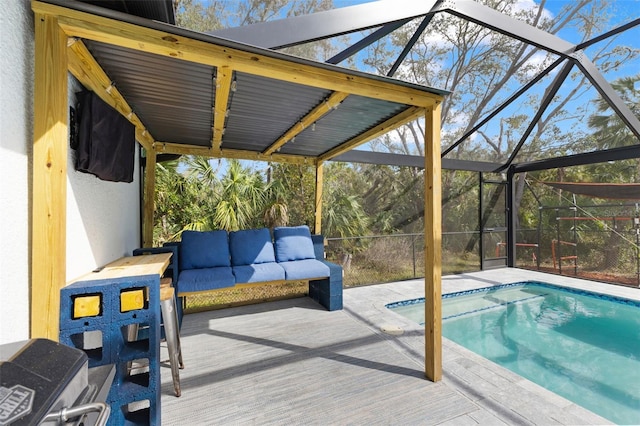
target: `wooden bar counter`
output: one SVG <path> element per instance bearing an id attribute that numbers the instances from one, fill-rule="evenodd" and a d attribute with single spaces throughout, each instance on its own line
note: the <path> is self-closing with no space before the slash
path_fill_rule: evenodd
<path id="1" fill-rule="evenodd" d="M 126 256 L 110 263 L 101 268 L 80 277 L 72 282 L 80 281 L 121 278 L 125 277 L 157 274 L 161 276 L 169 265 L 171 259 L 172 253 L 159 253 L 157 254 L 152 254 L 136 256 Z"/>

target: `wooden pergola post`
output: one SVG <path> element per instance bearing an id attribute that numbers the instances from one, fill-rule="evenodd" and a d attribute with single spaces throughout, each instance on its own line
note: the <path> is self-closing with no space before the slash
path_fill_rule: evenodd
<path id="1" fill-rule="evenodd" d="M 316 165 L 315 207 L 314 213 L 315 215 L 314 234 L 321 234 L 322 230 L 321 219 L 322 221 L 322 206 L 323 184 L 323 162 L 318 162 Z"/>
<path id="2" fill-rule="evenodd" d="M 155 180 L 156 158 L 157 158 L 155 150 L 151 149 L 152 150 L 145 150 L 146 157 L 144 183 L 143 224 L 143 247 L 153 247 L 154 216 L 155 202 Z"/>
<path id="3" fill-rule="evenodd" d="M 34 113 L 33 173 L 31 256 L 31 338 L 46 338 L 58 340 L 60 290 L 66 283 L 66 229 L 68 126 L 67 88 L 68 84 L 67 61 L 67 35 L 60 29 L 56 16 L 35 14 L 35 58 Z"/>
<path id="4" fill-rule="evenodd" d="M 441 300 L 442 296 L 441 285 L 441 226 L 442 222 L 441 199 L 441 144 L 440 135 L 441 103 L 437 102 L 433 107 L 426 109 L 425 122 L 425 212 L 424 220 L 425 239 L 425 375 L 430 380 L 436 382 L 442 379 L 442 329 Z"/>

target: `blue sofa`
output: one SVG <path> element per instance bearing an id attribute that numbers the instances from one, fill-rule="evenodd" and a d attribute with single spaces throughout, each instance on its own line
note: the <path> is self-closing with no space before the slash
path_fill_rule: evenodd
<path id="1" fill-rule="evenodd" d="M 268 228 L 254 229 L 227 232 L 223 230 L 209 231 L 183 231 L 181 243 L 172 243 L 178 247 L 178 270 L 176 288 L 179 297 L 224 289 L 236 286 L 263 284 L 275 284 L 290 281 L 309 281 L 309 296 L 330 311 L 342 309 L 342 270 L 340 266 L 324 260 L 323 236 L 317 235 L 312 236 L 307 226 L 296 227 L 278 227 L 273 230 L 273 239 Z"/>

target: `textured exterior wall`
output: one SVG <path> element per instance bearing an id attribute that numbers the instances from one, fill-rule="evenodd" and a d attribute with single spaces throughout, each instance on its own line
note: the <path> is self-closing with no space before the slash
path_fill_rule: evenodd
<path id="1" fill-rule="evenodd" d="M 29 0 L 2 1 L 3 10 L 0 16 L 0 32 L 3 42 L 3 53 L 0 57 L 0 124 L 0 156 L 2 163 L 0 170 L 0 233 L 2 240 L 0 247 L 0 344 L 28 339 L 30 315 L 30 258 L 31 244 L 30 224 L 33 127 L 34 32 L 33 17 Z M 67 279 L 73 279 L 128 253 L 139 246 L 140 236 L 139 177 L 131 184 L 104 182 L 91 175 L 75 172 L 72 159 L 73 151 L 69 150 L 67 193 Z M 74 93 L 81 87 L 70 77 L 70 101 L 74 102 Z"/>
<path id="2" fill-rule="evenodd" d="M 32 126 L 33 64 L 33 17 L 28 0 L 2 2 L 2 13 L 0 13 L 0 31 L 3 49 L 3 53 L 0 57 L 0 156 L 2 163 L 0 170 L 0 235 L 3 241 L 0 245 L 0 344 L 8 342 L 27 339 L 29 335 L 29 261 L 30 257 L 29 246 L 30 232 L 29 228 L 30 190 L 31 175 L 30 160 L 33 130 Z"/>
<path id="3" fill-rule="evenodd" d="M 138 158 L 136 153 L 134 183 L 118 183 L 103 181 L 92 175 L 75 171 L 73 157 L 76 153 L 69 148 L 67 195 L 67 281 L 71 280 L 92 270 L 125 255 L 130 255 L 132 250 L 140 246 L 140 213 L 139 198 L 140 190 Z M 75 93 L 83 89 L 74 77 L 70 77 L 69 86 L 69 100 L 71 105 L 76 105 Z"/>

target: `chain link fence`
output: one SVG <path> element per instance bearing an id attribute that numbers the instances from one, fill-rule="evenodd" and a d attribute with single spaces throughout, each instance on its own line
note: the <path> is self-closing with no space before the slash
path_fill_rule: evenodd
<path id="1" fill-rule="evenodd" d="M 361 237 L 343 238 L 328 238 L 326 250 L 328 260 L 343 266 L 344 274 L 343 285 L 347 287 L 383 283 L 424 277 L 424 234 L 396 234 Z M 442 236 L 442 275 L 476 271 L 480 269 L 479 243 L 480 239 L 480 232 L 444 232 Z"/>

